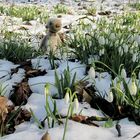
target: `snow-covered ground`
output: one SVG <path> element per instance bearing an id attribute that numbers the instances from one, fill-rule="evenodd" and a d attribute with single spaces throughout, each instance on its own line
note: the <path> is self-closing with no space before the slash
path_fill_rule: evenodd
<path id="1" fill-rule="evenodd" d="M 71 139 L 75 140 L 79 139 L 84 140 L 94 140 L 92 139 L 99 140 L 111 140 L 109 139 L 116 140 L 128 140 L 132 139 L 132 137 L 140 131 L 140 127 L 138 126 L 133 122 L 129 122 L 127 118 L 120 121 L 122 136 L 120 137 L 117 136 L 117 132 L 115 127 L 115 123 L 114 121 L 114 126 L 110 128 L 106 128 L 102 127 L 103 123 L 96 122 L 101 127 L 90 126 L 69 120 L 68 123 L 68 127 L 66 135 L 66 140 L 70 140 Z M 44 76 L 37 77 L 29 79 L 29 84 L 31 89 L 33 93 L 32 94 L 29 98 L 27 104 L 22 107 L 27 109 L 31 108 L 35 114 L 38 119 L 42 121 L 46 114 L 46 112 L 44 106 L 45 106 L 44 83 L 46 82 L 50 82 L 48 83 L 54 84 L 54 71 L 49 68 L 49 64 L 47 60 L 45 62 L 43 58 L 40 61 L 39 65 L 41 69 L 45 69 L 48 73 Z M 37 140 L 41 139 L 42 135 L 48 130 L 51 137 L 51 140 L 62 140 L 63 133 L 64 129 L 64 124 L 59 126 L 57 124 L 54 128 L 48 129 L 47 125 L 47 121 L 45 128 L 42 130 L 38 128 L 36 123 L 31 119 L 31 121 L 29 122 L 25 122 L 17 126 L 16 125 L 16 130 L 14 134 L 12 134 L 5 136 L 0 139 L 5 140 Z M 20 82 L 22 78 L 23 80 L 24 74 L 24 72 L 21 68 L 16 75 L 15 73 L 12 77 L 9 77 L 10 72 L 11 68 L 16 68 L 14 67 L 18 66 L 8 61 L 2 60 L 0 62 L 1 66 L 0 77 L 2 77 L 0 83 L 3 85 L 7 84 L 6 90 L 9 91 L 12 86 L 16 84 L 16 82 Z M 68 62 L 68 63 L 64 61 L 65 62 L 61 62 L 61 63 L 57 69 L 57 71 L 60 75 L 64 70 L 66 67 L 67 69 L 67 63 L 70 68 L 72 74 L 77 71 L 77 80 L 84 77 L 85 71 L 85 66 L 81 64 L 78 63 L 80 62 Z M 102 92 L 106 91 L 106 93 L 109 89 L 110 81 L 109 75 L 107 73 L 103 73 L 103 79 L 99 80 L 99 78 L 96 78 L 96 88 Z M 91 108 L 89 104 L 86 103 L 80 104 L 78 112 L 83 108 L 82 115 L 89 116 L 103 116 L 101 112 L 95 109 Z M 58 111 L 60 114 L 65 115 L 67 114 L 68 106 L 69 105 L 65 103 L 64 99 L 60 99 L 56 100 Z M 52 86 L 50 91 L 52 94 L 57 92 L 56 91 L 56 87 Z M 33 66 L 35 66 L 37 61 L 35 58 L 33 61 L 32 59 Z M 135 138 L 135 140 L 139 140 L 140 136 L 139 136 Z M 51 100 L 49 100 L 50 104 L 51 108 L 52 107 Z M 38 83 L 42 83 L 44 84 L 36 84 Z M 7 75 L 7 76 L 3 77 L 4 75 Z"/>
<path id="2" fill-rule="evenodd" d="M 120 120 L 122 136 L 118 138 L 118 134 L 115 127 L 116 122 L 114 122 L 114 126 L 110 128 L 105 128 L 102 126 L 104 122 L 100 123 L 101 122 L 96 122 L 101 127 L 90 126 L 69 120 L 68 123 L 68 128 L 66 134 L 66 140 L 79 140 L 77 139 L 84 140 L 132 140 L 130 139 L 138 140 L 140 139 L 140 135 L 135 138 L 131 138 L 140 131 L 140 127 L 135 124 L 134 122 L 130 122 L 127 118 Z M 27 105 L 21 106 L 24 108 L 29 109 L 31 108 L 35 114 L 35 115 L 39 120 L 43 120 L 46 115 L 45 107 L 45 103 L 44 86 L 47 82 L 51 84 L 50 92 L 53 96 L 57 91 L 56 87 L 53 86 L 55 81 L 54 70 L 52 70 L 48 60 L 43 58 L 37 58 L 32 60 L 33 68 L 37 68 L 42 70 L 46 70 L 48 72 L 44 76 L 40 76 L 32 78 L 29 78 L 28 83 L 33 93 L 28 99 Z M 0 138 L 2 140 L 40 140 L 43 134 L 48 131 L 52 140 L 62 140 L 63 133 L 64 129 L 64 125 L 56 125 L 54 128 L 48 129 L 46 121 L 46 127 L 42 130 L 38 128 L 36 123 L 35 123 L 32 118 L 30 122 L 25 122 L 17 126 L 15 133 Z M 5 93 L 5 96 L 9 97 L 14 85 L 21 82 L 25 75 L 24 69 L 19 69 L 18 72 L 11 76 L 11 69 L 15 68 L 19 66 L 9 61 L 4 60 L 0 60 L 0 84 L 3 88 L 6 87 L 3 93 Z M 59 75 L 63 73 L 64 69 L 66 69 L 68 65 L 73 76 L 76 71 L 77 75 L 76 80 L 79 80 L 85 77 L 85 72 L 86 66 L 77 62 L 58 61 L 59 66 L 56 70 Z M 102 93 L 108 93 L 109 91 L 111 81 L 109 73 L 101 73 L 102 77 L 105 77 L 100 79 L 97 77 L 95 81 L 96 88 Z M 89 116 L 103 116 L 103 114 L 99 111 L 90 107 L 90 105 L 86 103 L 80 103 L 79 113 L 83 108 L 82 115 Z M 128 2 L 128 0 L 106 0 L 102 3 L 108 8 L 107 10 L 114 10 L 115 4 L 119 4 L 120 9 L 124 3 Z M 33 21 L 32 24 L 34 26 L 27 27 L 32 35 L 44 32 L 46 27 Z M 65 115 L 67 114 L 68 106 L 63 99 L 56 100 L 58 111 L 60 114 Z M 63 15 L 62 20 L 63 26 L 67 25 L 72 23 L 82 16 L 72 15 Z M 52 5 L 60 1 L 54 0 L 36 0 L 35 2 L 48 4 Z M 9 30 L 16 30 L 17 33 L 19 28 L 23 22 L 19 20 L 19 26 L 12 26 L 12 29 L 9 25 Z M 26 2 L 29 0 L 2 0 L 2 2 Z M 0 24 L 2 26 L 4 17 L 0 15 L 1 22 L 0 20 Z M 66 3 L 71 5 L 75 2 L 67 0 Z M 102 2 L 96 0 L 95 5 Z M 51 106 L 52 108 L 51 100 L 49 100 Z M 80 2 L 84 4 L 84 1 L 80 1 Z M 119 10 L 117 7 L 115 10 Z M 65 122 L 65 118 L 63 121 Z M 88 2 L 91 3 L 93 2 Z"/>

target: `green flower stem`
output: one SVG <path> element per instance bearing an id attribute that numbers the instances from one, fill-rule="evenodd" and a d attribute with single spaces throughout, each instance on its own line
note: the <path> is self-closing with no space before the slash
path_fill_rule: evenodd
<path id="1" fill-rule="evenodd" d="M 69 115 L 71 108 L 71 103 L 70 103 L 67 114 L 65 125 L 64 130 L 63 136 L 62 140 L 65 140 L 66 130 L 67 130 L 67 126 Z"/>

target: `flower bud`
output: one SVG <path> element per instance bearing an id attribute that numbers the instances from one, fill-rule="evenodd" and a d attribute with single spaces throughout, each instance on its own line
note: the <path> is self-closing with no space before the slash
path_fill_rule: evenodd
<path id="1" fill-rule="evenodd" d="M 98 39 L 99 44 L 101 45 L 105 45 L 105 38 L 102 36 L 101 35 Z"/>
<path id="2" fill-rule="evenodd" d="M 135 41 L 139 44 L 137 45 L 140 45 L 140 35 L 136 35 L 135 37 Z"/>
<path id="3" fill-rule="evenodd" d="M 135 62 L 136 62 L 137 57 L 137 53 L 134 53 L 132 57 L 132 61 Z"/>
<path id="4" fill-rule="evenodd" d="M 139 70 L 138 77 L 140 81 L 140 72 Z"/>
<path id="5" fill-rule="evenodd" d="M 125 53 L 129 52 L 128 51 L 128 45 L 124 44 L 123 47 Z"/>
<path id="6" fill-rule="evenodd" d="M 102 56 L 102 50 L 99 50 L 99 56 Z"/>
<path id="7" fill-rule="evenodd" d="M 76 114 L 79 108 L 79 102 L 77 98 L 75 98 L 74 101 L 74 108 L 76 112 Z"/>
<path id="8" fill-rule="evenodd" d="M 138 46 L 138 44 L 135 40 L 133 44 L 134 46 L 135 47 L 137 48 Z"/>
<path id="9" fill-rule="evenodd" d="M 67 91 L 64 98 L 66 103 L 67 104 L 68 104 L 70 99 L 69 94 Z"/>
<path id="10" fill-rule="evenodd" d="M 121 71 L 121 77 L 125 79 L 126 79 L 127 75 L 125 70 L 124 67 Z"/>
<path id="11" fill-rule="evenodd" d="M 113 93 L 110 91 L 106 99 L 107 101 L 111 103 L 112 101 L 113 103 Z"/>
<path id="12" fill-rule="evenodd" d="M 137 93 L 137 87 L 135 83 L 136 82 L 132 80 L 132 81 L 129 87 L 130 93 L 131 95 L 135 96 Z"/>
<path id="13" fill-rule="evenodd" d="M 123 50 L 121 46 L 118 48 L 118 50 L 121 57 L 123 54 Z"/>
<path id="14" fill-rule="evenodd" d="M 90 79 L 94 80 L 95 78 L 95 71 L 94 67 L 91 67 L 88 72 L 88 74 L 90 78 Z"/>
<path id="15" fill-rule="evenodd" d="M 111 40 L 115 40 L 116 37 L 114 33 L 112 33 L 111 32 L 110 37 Z"/>
<path id="16" fill-rule="evenodd" d="M 133 50 L 135 49 L 132 48 L 129 50 L 130 54 L 133 54 Z"/>
<path id="17" fill-rule="evenodd" d="M 104 47 L 101 51 L 101 54 L 104 55 Z"/>
<path id="18" fill-rule="evenodd" d="M 109 42 L 107 38 L 106 37 L 105 43 L 108 44 Z"/>

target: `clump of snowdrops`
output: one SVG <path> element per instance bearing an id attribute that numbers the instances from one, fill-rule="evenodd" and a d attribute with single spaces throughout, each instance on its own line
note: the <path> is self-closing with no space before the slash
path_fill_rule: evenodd
<path id="1" fill-rule="evenodd" d="M 67 43 L 69 47 L 73 48 L 72 52 L 74 53 L 76 58 L 82 62 L 82 63 L 89 64 L 91 59 L 95 61 L 96 60 L 100 61 L 107 65 L 108 66 L 116 72 L 118 72 L 119 68 L 119 67 L 122 63 L 127 69 L 128 74 L 132 73 L 133 69 L 139 64 L 140 60 L 140 35 L 138 23 L 139 23 L 140 15 L 139 13 L 124 13 L 124 15 L 114 16 L 115 17 L 109 19 L 107 18 L 103 18 L 99 19 L 95 22 L 94 20 L 88 18 L 90 24 L 85 24 L 84 22 L 80 22 L 80 24 L 78 24 L 74 30 L 75 34 L 71 36 Z M 102 68 L 106 69 L 105 67 Z M 80 19 L 83 20 L 85 19 Z"/>

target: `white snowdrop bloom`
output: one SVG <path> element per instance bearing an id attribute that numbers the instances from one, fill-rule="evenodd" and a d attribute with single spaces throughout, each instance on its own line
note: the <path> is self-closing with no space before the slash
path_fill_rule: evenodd
<path id="1" fill-rule="evenodd" d="M 132 61 L 135 62 L 136 62 L 137 57 L 137 53 L 134 53 L 132 57 Z"/>
<path id="2" fill-rule="evenodd" d="M 116 33 L 111 33 L 110 35 L 110 39 L 114 41 L 116 37 L 115 34 Z"/>
<path id="3" fill-rule="evenodd" d="M 127 41 L 132 42 L 134 41 L 134 39 L 133 35 L 130 35 L 129 38 L 130 39 Z"/>
<path id="4" fill-rule="evenodd" d="M 67 91 L 64 98 L 66 104 L 68 104 L 70 99 L 69 94 Z"/>
<path id="5" fill-rule="evenodd" d="M 102 50 L 99 50 L 99 56 L 102 56 Z"/>
<path id="6" fill-rule="evenodd" d="M 105 38 L 102 36 L 101 35 L 98 39 L 99 44 L 101 45 L 105 45 Z"/>
<path id="7" fill-rule="evenodd" d="M 120 54 L 122 50 L 121 46 L 117 48 L 119 49 L 118 50 L 119 54 Z"/>
<path id="8" fill-rule="evenodd" d="M 89 79 L 95 80 L 95 71 L 94 67 L 91 67 L 88 72 L 89 77 L 91 78 Z"/>
<path id="9" fill-rule="evenodd" d="M 74 107 L 76 114 L 78 112 L 79 106 L 79 102 L 77 98 L 75 98 L 74 101 Z"/>
<path id="10" fill-rule="evenodd" d="M 140 81 L 140 72 L 139 70 L 138 77 Z"/>
<path id="11" fill-rule="evenodd" d="M 125 79 L 126 79 L 127 76 L 126 71 L 124 68 L 121 70 L 121 77 Z"/>
<path id="12" fill-rule="evenodd" d="M 118 39 L 115 43 L 116 47 L 119 43 L 119 40 Z"/>
<path id="13" fill-rule="evenodd" d="M 139 44 L 138 44 L 135 40 L 133 44 L 134 46 L 135 47 L 137 48 Z"/>
<path id="14" fill-rule="evenodd" d="M 104 53 L 104 47 L 101 51 L 102 56 Z"/>
<path id="15" fill-rule="evenodd" d="M 137 93 L 137 87 L 135 81 L 132 80 L 132 81 L 129 87 L 130 93 L 131 95 L 135 96 Z"/>
<path id="16" fill-rule="evenodd" d="M 105 40 L 106 45 L 107 44 L 109 43 L 109 42 L 107 38 Z"/>
<path id="17" fill-rule="evenodd" d="M 85 51 L 85 45 L 83 45 L 83 51 Z"/>
<path id="18" fill-rule="evenodd" d="M 120 56 L 123 56 L 123 49 L 120 53 Z"/>
<path id="19" fill-rule="evenodd" d="M 124 44 L 123 43 L 123 48 L 125 53 L 129 52 L 128 51 L 128 45 Z"/>
<path id="20" fill-rule="evenodd" d="M 130 54 L 133 54 L 133 48 L 132 48 L 129 50 Z"/>
<path id="21" fill-rule="evenodd" d="M 123 50 L 121 46 L 118 48 L 118 50 L 121 57 L 123 54 Z"/>
<path id="22" fill-rule="evenodd" d="M 113 103 L 113 93 L 110 91 L 106 98 L 107 101 L 111 103 L 112 101 Z"/>
<path id="23" fill-rule="evenodd" d="M 140 45 L 140 35 L 136 35 L 135 37 L 135 41 L 139 44 L 137 45 Z"/>
<path id="24" fill-rule="evenodd" d="M 88 64 L 93 64 L 91 63 L 95 60 L 91 55 L 88 59 Z"/>

